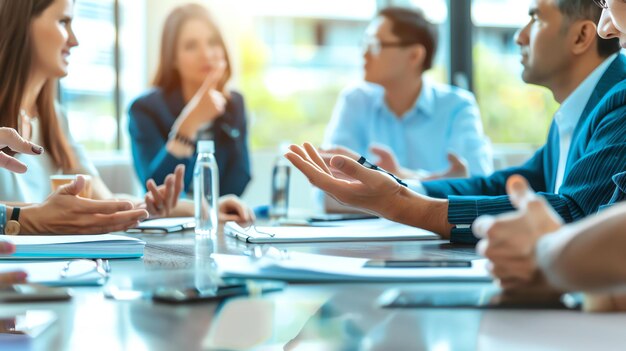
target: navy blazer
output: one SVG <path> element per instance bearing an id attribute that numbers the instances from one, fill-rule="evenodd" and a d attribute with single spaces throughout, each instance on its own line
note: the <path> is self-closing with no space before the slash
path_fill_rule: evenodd
<path id="1" fill-rule="evenodd" d="M 186 165 L 185 178 L 185 192 L 189 193 L 193 178 L 193 169 L 195 165 L 197 154 L 185 159 L 179 159 L 169 153 L 166 149 L 170 131 L 175 121 L 185 106 L 181 90 L 166 92 L 161 89 L 157 88 L 140 97 L 133 102 L 129 111 L 129 129 L 135 169 L 144 186 L 147 180 L 151 178 L 159 184 L 163 183 L 166 176 L 173 171 L 178 164 Z M 225 113 L 216 119 L 209 130 L 215 142 L 215 155 L 219 170 L 220 195 L 230 194 L 241 195 L 251 178 L 250 171 L 249 151 L 247 144 L 247 124 L 243 98 L 240 94 L 233 92 L 227 104 Z"/>
<path id="2" fill-rule="evenodd" d="M 553 193 L 558 165 L 559 145 L 558 133 L 554 120 L 550 129 L 547 143 L 535 153 L 533 157 L 523 165 L 496 172 L 487 177 L 475 177 L 467 179 L 433 181 L 423 183 L 428 195 L 439 198 L 449 198 L 448 218 L 450 223 L 461 226 L 452 230 L 450 241 L 464 243 L 474 243 L 478 240 L 471 234 L 471 228 L 466 228 L 479 216 L 485 214 L 498 214 L 513 210 L 505 189 L 506 181 L 512 174 L 519 174 L 527 178 L 533 188 L 545 197 L 566 222 L 573 222 L 598 211 L 601 205 L 609 203 L 615 190 L 615 185 L 612 180 L 613 175 L 626 171 L 626 57 L 619 55 L 611 64 L 598 83 L 587 104 L 576 127 L 573 135 L 563 182 L 558 194 Z"/>

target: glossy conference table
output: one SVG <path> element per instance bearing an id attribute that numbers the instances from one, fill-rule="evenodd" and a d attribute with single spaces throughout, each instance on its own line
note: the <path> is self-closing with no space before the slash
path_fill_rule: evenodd
<path id="1" fill-rule="evenodd" d="M 195 234 L 141 235 L 147 243 L 144 259 L 111 261 L 112 271 L 108 286 L 118 287 L 117 299 L 105 298 L 102 287 L 73 288 L 74 298 L 68 302 L 0 305 L 0 316 L 30 310 L 53 310 L 60 319 L 45 332 L 34 340 L 0 341 L 0 350 L 199 350 L 203 349 L 220 350 L 453 350 L 617 350 L 626 346 L 626 314 L 585 314 L 573 311 L 445 309 L 385 309 L 378 307 L 375 300 L 386 290 L 399 287 L 413 290 L 454 292 L 492 288 L 488 283 L 342 284 L 306 284 L 290 285 L 283 291 L 256 297 L 231 298 L 220 303 L 180 305 L 157 304 L 148 299 L 134 299 L 125 292 L 187 282 L 194 277 Z M 288 250 L 347 256 L 405 259 L 420 256 L 435 257 L 474 258 L 475 254 L 472 247 L 454 246 L 442 241 L 365 243 L 274 245 Z M 221 253 L 243 253 L 251 247 L 232 238 L 220 237 L 215 250 Z"/>

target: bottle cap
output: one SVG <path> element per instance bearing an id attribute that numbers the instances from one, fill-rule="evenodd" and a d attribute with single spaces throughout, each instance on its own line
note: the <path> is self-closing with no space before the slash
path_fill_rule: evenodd
<path id="1" fill-rule="evenodd" d="M 214 153 L 215 151 L 215 145 L 213 140 L 199 140 L 197 144 L 197 152 L 200 153 Z"/>

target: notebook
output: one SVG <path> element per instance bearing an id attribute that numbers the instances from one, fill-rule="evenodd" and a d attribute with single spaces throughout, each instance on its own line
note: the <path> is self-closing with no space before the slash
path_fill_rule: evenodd
<path id="1" fill-rule="evenodd" d="M 128 229 L 127 232 L 130 233 L 168 233 L 186 230 L 191 229 L 195 227 L 195 219 L 192 217 L 175 217 L 173 218 L 162 218 L 151 220 L 147 220 L 140 223 L 137 227 Z"/>
<path id="2" fill-rule="evenodd" d="M 319 242 L 379 241 L 421 240 L 438 239 L 438 235 L 424 230 L 383 219 L 370 219 L 366 220 L 347 221 L 327 223 L 311 226 L 257 226 L 243 227 L 234 222 L 226 222 L 224 229 L 224 233 L 245 242 L 258 244 L 269 243 Z"/>
<path id="3" fill-rule="evenodd" d="M 420 282 L 424 281 L 467 282 L 488 282 L 492 280 L 486 268 L 486 259 L 473 260 L 470 268 L 369 268 L 364 266 L 368 259 L 333 256 L 295 252 L 266 255 L 257 259 L 245 256 L 218 254 L 212 254 L 220 273 L 223 277 L 276 279 L 294 282 Z"/>
<path id="4" fill-rule="evenodd" d="M 12 243 L 16 246 L 16 252 L 10 255 L 0 255 L 0 259 L 49 259 L 60 258 L 64 259 L 69 258 L 135 258 L 142 257 L 144 252 L 145 242 L 138 239 L 119 235 L 105 234 L 103 235 L 53 235 L 31 236 L 3 236 L 3 239 Z"/>
<path id="5" fill-rule="evenodd" d="M 6 261 L 0 262 L 0 274 L 8 272 L 21 271 L 27 273 L 27 282 L 48 286 L 56 287 L 61 286 L 65 287 L 70 286 L 102 286 L 107 280 L 109 275 L 109 271 L 98 270 L 94 261 L 90 260 L 79 259 L 77 260 L 49 261 L 25 262 L 10 262 Z"/>
<path id="6" fill-rule="evenodd" d="M 47 310 L 26 310 L 26 311 L 14 314 L 5 312 L 0 315 L 0 342 L 3 346 L 3 350 L 29 350 L 33 349 L 32 341 L 55 323 L 58 318 L 55 312 Z"/>

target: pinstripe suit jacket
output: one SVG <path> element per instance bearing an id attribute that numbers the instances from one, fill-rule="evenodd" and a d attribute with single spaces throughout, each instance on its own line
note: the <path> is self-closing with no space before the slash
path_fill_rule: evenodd
<path id="1" fill-rule="evenodd" d="M 520 167 L 515 167 L 496 172 L 490 176 L 465 179 L 432 181 L 423 184 L 429 196 L 439 198 L 448 198 L 449 202 L 448 217 L 451 224 L 462 225 L 452 230 L 451 242 L 475 243 L 476 239 L 465 225 L 471 224 L 478 216 L 485 214 L 497 214 L 514 210 L 505 191 L 506 178 L 514 174 L 519 174 L 528 179 L 532 187 L 549 201 L 566 222 L 573 222 L 598 211 L 601 206 L 610 203 L 616 190 L 613 175 L 626 171 L 626 57 L 620 54 L 611 64 L 598 83 L 588 102 L 574 131 L 563 182 L 558 194 L 552 193 L 555 184 L 559 153 L 558 131 L 553 120 L 546 144 L 535 153 L 533 157 Z"/>

